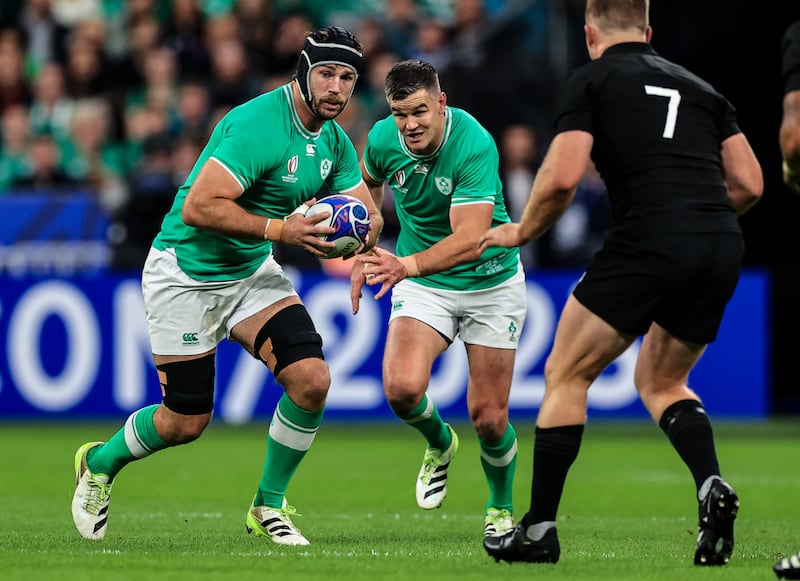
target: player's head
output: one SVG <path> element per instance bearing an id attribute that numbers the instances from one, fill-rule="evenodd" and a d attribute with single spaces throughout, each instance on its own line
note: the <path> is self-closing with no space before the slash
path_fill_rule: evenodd
<path id="1" fill-rule="evenodd" d="M 363 53 L 361 44 L 351 32 L 337 26 L 323 28 L 310 34 L 306 39 L 298 60 L 297 70 L 295 75 L 302 97 L 313 113 L 322 118 L 332 118 L 341 113 L 352 95 L 358 75 L 363 65 Z M 342 82 L 333 92 L 344 93 L 339 96 L 326 95 L 332 89 L 326 86 L 325 80 L 333 78 Z"/>
<path id="2" fill-rule="evenodd" d="M 649 23 L 649 0 L 587 0 L 585 12 L 585 31 L 587 47 L 591 58 L 598 58 L 607 47 L 618 42 L 635 41 L 649 42 L 652 32 Z"/>
<path id="3" fill-rule="evenodd" d="M 407 60 L 395 64 L 386 76 L 385 85 L 385 94 L 394 120 L 409 150 L 414 154 L 423 155 L 433 152 L 441 142 L 445 126 L 446 96 L 441 90 L 437 71 L 430 63 L 417 60 Z"/>

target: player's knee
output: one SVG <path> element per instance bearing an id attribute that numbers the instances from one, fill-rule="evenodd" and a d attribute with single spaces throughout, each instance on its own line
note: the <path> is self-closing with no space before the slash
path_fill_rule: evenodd
<path id="1" fill-rule="evenodd" d="M 405 413 L 415 408 L 420 402 L 424 389 L 412 381 L 407 378 L 398 377 L 394 379 L 387 379 L 384 386 L 384 390 L 387 401 L 393 410 L 400 413 Z"/>
<path id="2" fill-rule="evenodd" d="M 258 333 L 253 345 L 254 356 L 263 362 L 280 382 L 280 375 L 286 368 L 294 363 L 309 359 L 318 359 L 324 362 L 324 356 L 322 350 L 322 340 L 304 306 L 299 304 L 294 304 L 280 311 L 267 321 Z M 324 364 L 320 367 L 325 368 L 327 374 L 327 368 Z"/>
<path id="3" fill-rule="evenodd" d="M 330 375 L 327 364 L 321 359 L 308 358 L 292 364 L 282 372 L 280 380 L 287 392 L 291 394 L 292 398 L 301 408 L 309 410 L 318 410 L 324 407 L 331 381 Z"/>
<path id="4" fill-rule="evenodd" d="M 174 428 L 175 439 L 189 441 L 198 437 L 208 423 L 213 408 L 214 398 L 215 357 L 213 353 L 199 358 L 156 365 L 163 396 L 163 403 L 167 410 L 179 415 L 176 420 L 170 423 L 179 427 Z"/>
<path id="5" fill-rule="evenodd" d="M 470 410 L 470 418 L 473 426 L 478 436 L 485 442 L 493 442 L 499 440 L 503 435 L 507 429 L 508 421 L 507 408 L 502 409 L 496 406 L 482 405 Z"/>
<path id="6" fill-rule="evenodd" d="M 200 415 L 181 415 L 170 413 L 172 419 L 166 422 L 160 427 L 159 432 L 160 437 L 167 443 L 172 446 L 177 445 L 186 444 L 198 439 L 210 422 L 211 418 L 211 413 Z"/>

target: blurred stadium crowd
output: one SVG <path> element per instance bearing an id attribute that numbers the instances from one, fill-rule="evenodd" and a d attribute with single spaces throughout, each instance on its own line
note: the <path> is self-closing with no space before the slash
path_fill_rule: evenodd
<path id="1" fill-rule="evenodd" d="M 384 75 L 395 62 L 408 58 L 424 59 L 438 67 L 449 104 L 467 109 L 494 135 L 501 155 L 501 175 L 511 216 L 519 218 L 552 126 L 555 81 L 571 65 L 553 48 L 565 30 L 581 30 L 582 2 L 552 2 L 548 0 L 140 0 L 3 0 L 0 17 L 0 197 L 33 192 L 61 197 L 79 192 L 97 197 L 113 220 L 109 233 L 116 268 L 138 268 L 179 185 L 183 182 L 216 121 L 234 106 L 291 80 L 305 35 L 320 26 L 336 24 L 352 29 L 364 46 L 365 63 L 353 100 L 339 120 L 360 152 L 371 125 L 389 112 L 383 94 Z M 524 251 L 527 266 L 582 266 L 598 244 L 607 218 L 603 184 L 590 169 L 573 207 L 548 237 Z M 389 194 L 384 198 L 388 224 L 382 243 L 391 245 L 394 225 Z M 280 258 L 311 268 L 317 262 L 301 253 Z"/>

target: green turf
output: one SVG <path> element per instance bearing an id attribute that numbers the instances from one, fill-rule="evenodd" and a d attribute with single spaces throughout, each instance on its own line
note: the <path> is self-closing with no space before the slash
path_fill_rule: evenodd
<path id="1" fill-rule="evenodd" d="M 412 487 L 424 445 L 416 432 L 400 424 L 350 426 L 328 422 L 323 427 L 286 496 L 302 515 L 294 520 L 312 543 L 308 548 L 282 548 L 245 533 L 244 517 L 260 475 L 265 442 L 265 426 L 233 427 L 213 424 L 198 442 L 169 450 L 127 467 L 116 480 L 107 539 L 97 542 L 82 540 L 72 526 L 69 504 L 73 490 L 73 453 L 83 441 L 108 438 L 116 424 L 2 424 L 0 430 L 3 452 L 0 456 L 0 579 L 415 579 L 511 579 L 541 577 L 576 580 L 584 579 L 743 580 L 774 579 L 771 567 L 782 554 L 800 549 L 800 422 L 761 425 L 717 424 L 717 443 L 725 477 L 737 488 L 742 501 L 734 557 L 726 568 L 696 568 L 691 564 L 696 533 L 696 507 L 690 475 L 655 425 L 589 424 L 582 451 L 570 474 L 560 512 L 559 531 L 563 555 L 557 565 L 497 564 L 482 551 L 482 517 L 486 496 L 476 440 L 467 425 L 458 426 L 462 447 L 452 467 L 448 498 L 441 510 L 417 510 Z M 527 510 L 532 446 L 532 422 L 519 420 L 520 454 L 515 490 L 517 514 Z"/>

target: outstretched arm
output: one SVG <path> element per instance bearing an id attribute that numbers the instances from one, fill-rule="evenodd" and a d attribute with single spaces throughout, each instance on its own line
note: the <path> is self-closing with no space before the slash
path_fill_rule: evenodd
<path id="1" fill-rule="evenodd" d="M 572 202 L 579 182 L 589 162 L 593 139 L 590 133 L 579 131 L 566 131 L 557 135 L 552 142 L 534 181 L 532 191 L 519 224 L 505 224 L 489 230 L 480 240 L 480 252 L 491 246 L 520 246 L 543 235 L 561 216 Z"/>

